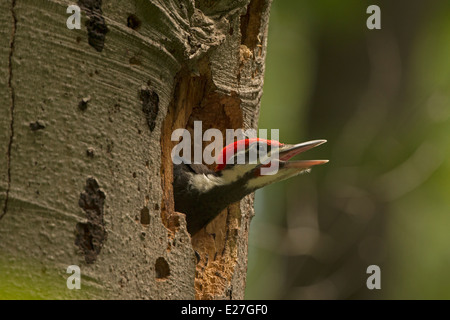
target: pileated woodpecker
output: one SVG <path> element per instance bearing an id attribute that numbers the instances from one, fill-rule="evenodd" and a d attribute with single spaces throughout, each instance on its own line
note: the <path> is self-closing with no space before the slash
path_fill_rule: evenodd
<path id="1" fill-rule="evenodd" d="M 175 210 L 186 214 L 187 228 L 189 233 L 193 235 L 210 222 L 224 209 L 229 205 L 240 200 L 245 196 L 264 186 L 292 177 L 309 170 L 313 166 L 327 163 L 329 160 L 313 160 L 287 161 L 294 156 L 326 142 L 326 140 L 315 140 L 293 145 L 283 144 L 277 141 L 255 138 L 239 140 L 226 146 L 218 157 L 219 163 L 214 171 L 202 164 L 190 164 L 182 158 L 182 164 L 174 164 L 174 179 L 173 184 L 174 190 Z M 256 150 L 263 151 L 268 155 L 278 152 L 278 157 L 269 159 L 273 161 L 278 161 L 277 170 L 274 174 L 261 174 L 262 168 L 270 169 L 270 163 L 263 164 L 263 160 L 259 159 L 252 164 L 249 160 L 249 152 Z M 246 163 L 242 164 L 234 164 L 237 157 L 245 155 Z"/>

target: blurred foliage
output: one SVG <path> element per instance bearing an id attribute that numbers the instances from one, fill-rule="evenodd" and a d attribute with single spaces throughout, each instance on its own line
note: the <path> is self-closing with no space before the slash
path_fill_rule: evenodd
<path id="1" fill-rule="evenodd" d="M 280 140 L 289 143 L 324 138 L 328 143 L 301 156 L 308 159 L 330 159 L 330 163 L 313 169 L 311 173 L 266 188 L 256 193 L 256 214 L 251 227 L 246 299 L 450 299 L 450 248 L 450 199 L 447 195 L 450 184 L 450 38 L 450 2 L 445 0 L 423 1 L 382 1 L 366 2 L 358 0 L 336 1 L 274 0 L 271 11 L 264 91 L 259 128 L 280 128 Z M 366 26 L 366 7 L 376 3 L 381 9 L 382 30 L 368 30 Z M 366 269 L 371 263 L 381 267 L 382 290 L 368 290 Z"/>
<path id="2" fill-rule="evenodd" d="M 81 290 L 69 290 L 67 287 L 67 280 L 71 275 L 71 273 L 66 273 L 67 266 L 62 266 L 58 269 L 46 265 L 40 261 L 32 258 L 20 259 L 1 251 L 0 258 L 0 300 L 33 300 L 66 299 L 86 299 L 100 297 L 100 290 L 94 279 L 81 274 Z"/>

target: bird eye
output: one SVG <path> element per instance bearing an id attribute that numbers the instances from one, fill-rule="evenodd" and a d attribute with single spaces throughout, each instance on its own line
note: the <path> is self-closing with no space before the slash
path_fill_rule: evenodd
<path id="1" fill-rule="evenodd" d="M 257 147 L 258 149 L 258 151 L 265 151 L 266 149 L 266 148 L 265 144 L 261 143 L 258 143 Z"/>

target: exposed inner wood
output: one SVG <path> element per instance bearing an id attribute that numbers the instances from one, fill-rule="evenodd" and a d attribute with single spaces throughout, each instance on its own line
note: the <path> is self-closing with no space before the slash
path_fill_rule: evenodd
<path id="1" fill-rule="evenodd" d="M 228 95 L 218 93 L 212 81 L 210 67 L 206 58 L 200 62 L 200 75 L 193 75 L 184 70 L 180 72 L 177 78 L 173 101 L 170 105 L 168 113 L 164 121 L 161 141 L 162 149 L 162 165 L 161 172 L 164 194 L 161 213 L 164 224 L 172 232 L 176 232 L 178 227 L 181 213 L 175 212 L 172 183 L 173 179 L 173 169 L 171 157 L 171 150 L 177 143 L 170 140 L 173 130 L 180 128 L 185 128 L 189 130 L 193 140 L 194 121 L 202 121 L 202 131 L 212 128 L 220 129 L 225 139 L 225 129 L 232 129 L 243 128 L 243 117 L 240 105 L 240 100 L 235 92 Z M 231 280 L 237 255 L 235 243 L 240 219 L 239 204 L 234 204 L 225 210 L 212 222 L 192 238 L 193 249 L 201 256 L 197 266 L 195 282 L 196 294 L 196 299 L 213 299 L 218 295 L 222 296 Z M 212 142 L 207 141 L 203 143 L 203 148 Z"/>
<path id="2" fill-rule="evenodd" d="M 163 123 L 161 139 L 162 153 L 162 164 L 161 171 L 163 195 L 161 215 L 164 225 L 173 234 L 177 233 L 183 213 L 175 212 L 172 183 L 173 179 L 173 169 L 171 157 L 171 150 L 178 142 L 171 141 L 171 135 L 174 130 L 180 128 L 185 128 L 190 130 L 192 140 L 194 136 L 194 121 L 202 121 L 202 134 L 208 129 L 213 128 L 221 130 L 224 138 L 226 129 L 245 128 L 242 97 L 241 93 L 227 90 L 229 94 L 224 94 L 222 90 L 218 90 L 214 83 L 210 63 L 211 56 L 207 54 L 197 64 L 197 70 L 194 75 L 186 69 L 181 70 L 177 75 L 173 99 L 170 104 L 167 115 Z M 238 237 L 242 237 L 241 223 L 246 223 L 244 234 L 248 234 L 248 221 L 243 222 L 239 202 L 231 205 L 221 213 L 207 226 L 192 237 L 192 245 L 197 254 L 197 261 L 195 279 L 195 290 L 197 299 L 204 299 L 233 298 L 232 278 L 238 266 Z M 266 33 L 267 20 L 263 18 L 268 12 L 270 2 L 263 0 L 252 0 L 247 7 L 246 13 L 240 17 L 240 32 L 241 36 L 236 71 L 236 78 L 239 87 L 244 87 L 257 80 L 261 72 L 260 66 L 254 62 L 263 56 L 263 38 Z M 246 264 L 241 261 L 239 268 L 245 273 Z M 212 142 L 206 140 L 203 144 L 203 149 Z"/>

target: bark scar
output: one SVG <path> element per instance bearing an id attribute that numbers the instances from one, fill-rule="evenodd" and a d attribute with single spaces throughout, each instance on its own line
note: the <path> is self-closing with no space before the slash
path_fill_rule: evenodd
<path id="1" fill-rule="evenodd" d="M 96 179 L 92 178 L 88 178 L 86 182 L 85 191 L 80 194 L 79 205 L 85 212 L 87 217 L 87 222 L 81 222 L 76 224 L 76 236 L 75 243 L 84 253 L 86 263 L 90 264 L 95 262 L 102 249 L 103 245 L 107 238 L 107 234 L 104 219 L 104 204 L 106 196 L 104 192 L 100 188 Z"/>
<path id="2" fill-rule="evenodd" d="M 10 11 L 12 18 L 13 23 L 12 25 L 10 45 L 10 50 L 8 60 L 8 69 L 9 73 L 8 78 L 8 86 L 10 93 L 10 113 L 11 117 L 10 126 L 10 134 L 8 147 L 7 152 L 7 188 L 5 196 L 5 200 L 3 210 L 0 218 L 1 220 L 6 213 L 8 208 L 8 203 L 11 184 L 11 154 L 12 146 L 14 135 L 14 120 L 15 98 L 15 91 L 12 83 L 13 75 L 12 60 L 14 52 L 15 46 L 15 39 L 17 24 L 17 19 L 15 11 L 16 0 L 12 0 L 11 3 Z"/>
<path id="3" fill-rule="evenodd" d="M 88 40 L 89 44 L 99 52 L 103 51 L 106 35 L 109 31 L 104 16 L 103 18 L 102 4 L 102 0 L 78 0 L 78 5 L 84 9 L 88 18 L 86 22 L 86 26 L 88 33 Z"/>
<path id="4" fill-rule="evenodd" d="M 140 98 L 142 102 L 142 111 L 144 112 L 149 128 L 152 133 L 155 128 L 156 124 L 156 120 L 159 110 L 159 98 L 158 94 L 154 91 L 144 87 L 140 91 Z"/>

